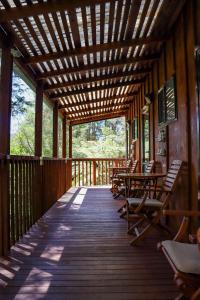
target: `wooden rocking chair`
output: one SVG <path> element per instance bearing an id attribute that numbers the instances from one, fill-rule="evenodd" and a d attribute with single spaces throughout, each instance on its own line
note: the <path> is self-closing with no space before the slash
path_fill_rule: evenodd
<path id="1" fill-rule="evenodd" d="M 116 192 L 114 196 L 114 198 L 118 198 L 119 196 L 124 194 L 125 190 L 125 184 L 124 180 L 122 180 L 118 178 L 116 178 L 115 180 L 114 178 L 114 183 Z M 136 171 L 137 166 L 138 164 L 138 160 L 134 160 L 136 161 L 133 161 L 131 168 L 127 168 L 127 172 L 131 173 L 135 173 Z"/>
<path id="2" fill-rule="evenodd" d="M 145 187 L 146 187 L 151 183 L 147 181 L 141 181 L 143 182 L 138 182 L 133 186 L 132 190 L 133 194 L 136 189 L 138 192 L 138 188 L 145 189 Z M 150 160 L 146 166 L 146 168 L 145 173 L 152 173 L 154 169 L 155 163 L 154 159 L 153 161 L 152 159 L 151 162 Z M 125 203 L 118 209 L 118 213 L 119 212 L 121 213 L 120 217 L 123 218 L 126 214 L 126 203 Z M 141 194 L 143 192 L 140 192 L 140 196 Z"/>
<path id="3" fill-rule="evenodd" d="M 143 198 L 126 198 L 126 217 L 128 224 L 128 233 L 134 233 L 135 237 L 131 240 L 130 244 L 133 245 L 137 244 L 140 241 L 147 235 L 152 228 L 165 227 L 160 224 L 160 219 L 162 215 L 162 210 L 167 208 L 172 194 L 175 190 L 179 173 L 182 165 L 182 161 L 176 160 L 172 162 L 162 186 L 152 190 L 149 186 L 147 189 L 141 189 L 142 192 L 146 191 L 142 197 Z M 153 193 L 153 198 L 149 197 L 150 193 Z M 134 221 L 134 223 L 131 227 L 131 225 Z"/>
<path id="4" fill-rule="evenodd" d="M 191 299 L 195 300 L 200 299 L 200 247 L 197 243 L 193 244 L 189 243 L 183 243 L 181 242 L 186 235 L 189 223 L 189 218 L 200 217 L 200 212 L 196 211 L 188 211 L 164 210 L 163 213 L 164 215 L 175 216 L 182 216 L 184 217 L 178 232 L 173 240 L 167 240 L 162 242 L 158 244 L 158 249 L 162 251 L 169 262 L 174 272 L 174 280 L 181 292 L 177 299 Z M 200 233 L 200 227 L 198 231 Z"/>

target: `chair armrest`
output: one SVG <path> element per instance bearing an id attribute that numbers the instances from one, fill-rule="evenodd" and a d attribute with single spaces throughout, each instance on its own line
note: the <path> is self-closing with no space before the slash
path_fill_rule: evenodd
<path id="1" fill-rule="evenodd" d="M 136 191 L 151 192 L 158 192 L 167 193 L 171 193 L 171 190 L 164 189 L 159 187 L 153 188 L 147 188 L 149 187 L 145 188 L 139 188 L 137 187 L 133 190 Z"/>
<path id="2" fill-rule="evenodd" d="M 187 210 L 163 210 L 163 215 L 176 216 L 191 217 L 200 217 L 200 211 L 196 211 L 192 210 L 191 211 Z"/>
<path id="3" fill-rule="evenodd" d="M 200 288 L 196 290 L 196 291 L 193 295 L 191 299 L 192 300 L 196 300 L 200 299 Z"/>
<path id="4" fill-rule="evenodd" d="M 163 215 L 174 216 L 182 216 L 183 218 L 182 222 L 176 235 L 173 240 L 177 241 L 181 241 L 187 232 L 187 231 L 189 224 L 189 218 L 196 217 L 200 217 L 200 213 L 199 211 L 195 211 L 191 210 L 192 211 L 186 210 L 163 210 Z"/>

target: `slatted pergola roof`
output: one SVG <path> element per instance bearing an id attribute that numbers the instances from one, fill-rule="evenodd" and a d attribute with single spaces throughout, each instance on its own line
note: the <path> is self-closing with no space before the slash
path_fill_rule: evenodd
<path id="1" fill-rule="evenodd" d="M 0 17 L 1 31 L 11 38 L 16 49 L 20 52 L 21 56 L 18 60 L 33 75 L 35 79 L 43 84 L 45 93 L 51 101 L 58 101 L 59 108 L 73 124 L 125 115 L 141 84 L 152 69 L 153 62 L 158 59 L 163 42 L 167 39 L 175 21 L 185 1 L 175 0 L 98 0 L 94 1 L 90 0 L 0 0 Z"/>

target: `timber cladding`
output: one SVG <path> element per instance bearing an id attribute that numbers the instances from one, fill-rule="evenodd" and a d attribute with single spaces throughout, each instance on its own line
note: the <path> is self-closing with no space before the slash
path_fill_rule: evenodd
<path id="1" fill-rule="evenodd" d="M 144 105 L 144 94 L 153 92 L 154 96 L 154 100 L 150 105 L 150 110 L 149 114 L 151 131 L 150 136 L 150 149 L 151 159 L 154 159 L 162 164 L 163 170 L 166 170 L 169 164 L 175 159 L 182 159 L 186 164 L 182 174 L 178 189 L 174 196 L 173 207 L 184 209 L 190 208 L 197 209 L 197 188 L 198 168 L 197 164 L 198 160 L 197 145 L 198 140 L 197 123 L 197 99 L 195 89 L 195 61 L 194 57 L 195 45 L 195 36 L 193 23 L 194 21 L 194 9 L 192 0 L 185 7 L 178 19 L 175 25 L 173 32 L 169 40 L 165 42 L 159 60 L 154 62 L 152 70 L 147 77 L 145 82 L 141 86 L 138 94 L 130 107 L 128 114 L 128 119 L 132 120 L 136 115 L 139 119 L 139 137 L 141 137 L 142 132 L 141 128 L 142 116 L 141 110 Z M 166 156 L 162 156 L 158 155 L 159 142 L 157 140 L 159 131 L 158 120 L 158 91 L 173 74 L 176 78 L 177 107 L 178 115 L 178 119 L 172 122 L 167 125 L 167 151 Z M 142 160 L 142 146 L 138 138 L 137 142 L 137 155 L 136 159 Z"/>

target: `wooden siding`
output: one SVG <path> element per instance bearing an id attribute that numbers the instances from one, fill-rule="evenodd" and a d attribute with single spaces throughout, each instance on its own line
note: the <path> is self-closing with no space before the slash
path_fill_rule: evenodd
<path id="1" fill-rule="evenodd" d="M 198 154 L 197 149 L 198 140 L 197 121 L 198 115 L 197 98 L 195 90 L 195 61 L 194 57 L 195 45 L 195 36 L 193 23 L 194 21 L 194 14 L 193 1 L 189 1 L 179 17 L 176 23 L 173 34 L 168 41 L 164 44 L 160 58 L 157 62 L 154 63 L 153 69 L 149 76 L 151 84 L 148 84 L 148 78 L 141 88 L 141 91 L 132 104 L 129 110 L 128 118 L 136 116 L 139 116 L 139 123 L 141 124 L 142 115 L 141 110 L 144 104 L 143 90 L 144 86 L 147 93 L 154 92 L 154 100 L 150 107 L 150 120 L 151 134 L 150 138 L 151 158 L 161 163 L 163 170 L 166 170 L 169 164 L 175 159 L 181 159 L 187 163 L 187 167 L 184 172 L 178 189 L 174 197 L 174 207 L 184 209 L 190 208 L 197 209 L 197 202 Z M 167 144 L 167 153 L 166 157 L 157 155 L 158 145 L 156 138 L 158 135 L 158 101 L 157 97 L 158 91 L 162 86 L 174 73 L 176 77 L 177 98 L 178 116 L 178 120 L 174 121 L 168 125 Z M 140 139 L 137 142 L 137 159 L 141 159 L 141 148 Z"/>

